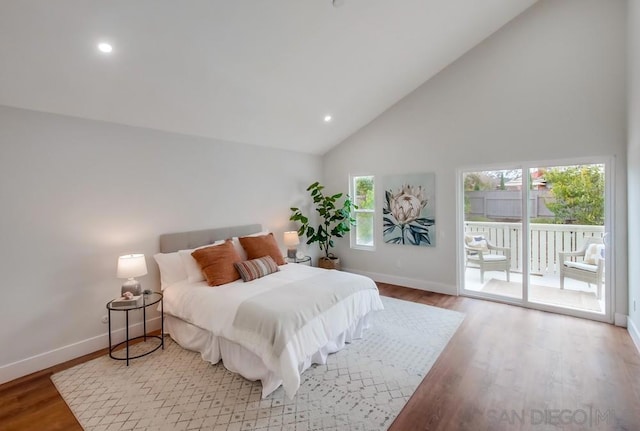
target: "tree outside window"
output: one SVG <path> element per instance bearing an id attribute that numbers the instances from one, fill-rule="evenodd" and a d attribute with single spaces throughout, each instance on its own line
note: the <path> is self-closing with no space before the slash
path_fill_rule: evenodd
<path id="1" fill-rule="evenodd" d="M 603 165 L 581 165 L 550 169 L 543 174 L 553 194 L 553 200 L 549 200 L 546 205 L 555 215 L 556 223 L 569 223 L 583 225 L 604 225 L 604 190 L 605 182 Z"/>
<path id="2" fill-rule="evenodd" d="M 352 193 L 355 203 L 358 208 L 354 211 L 354 217 L 356 220 L 356 227 L 352 231 L 352 246 L 356 248 L 373 248 L 374 244 L 375 200 L 374 176 L 354 176 L 352 179 Z"/>

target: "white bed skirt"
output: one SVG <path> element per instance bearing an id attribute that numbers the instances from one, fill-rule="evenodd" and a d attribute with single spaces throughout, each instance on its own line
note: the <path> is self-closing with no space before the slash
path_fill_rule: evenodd
<path id="1" fill-rule="evenodd" d="M 268 369 L 258 356 L 241 346 L 222 337 L 217 337 L 208 331 L 193 325 L 183 320 L 167 314 L 164 321 L 165 332 L 182 347 L 189 350 L 200 352 L 203 360 L 216 364 L 221 360 L 226 368 L 230 371 L 239 374 L 245 378 L 252 381 L 260 380 L 262 384 L 262 398 L 266 397 L 282 385 L 282 377 Z M 325 364 L 329 354 L 334 353 L 344 348 L 346 343 L 350 343 L 352 340 L 362 338 L 364 330 L 369 327 L 371 311 L 333 340 L 330 341 L 316 352 L 297 365 L 300 375 L 313 364 Z"/>

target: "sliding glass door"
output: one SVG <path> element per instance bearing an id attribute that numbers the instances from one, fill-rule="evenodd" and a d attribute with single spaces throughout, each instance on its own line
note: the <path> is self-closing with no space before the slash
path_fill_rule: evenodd
<path id="1" fill-rule="evenodd" d="M 528 289 L 529 302 L 572 310 L 602 314 L 606 311 L 606 296 L 605 268 L 607 262 L 605 244 L 606 239 L 605 222 L 605 164 L 585 164 L 544 166 L 529 168 L 531 212 L 529 222 L 529 244 L 530 266 Z"/>
<path id="2" fill-rule="evenodd" d="M 522 259 L 522 189 L 518 181 L 522 173 L 521 169 L 500 170 L 470 171 L 463 173 L 464 201 L 463 241 L 464 253 L 464 286 L 466 290 L 486 296 L 507 300 L 523 300 Z"/>
<path id="3" fill-rule="evenodd" d="M 469 169 L 460 173 L 461 216 L 460 231 L 460 281 L 462 294 L 513 303 L 529 307 L 604 320 L 611 320 L 608 304 L 610 294 L 607 283 L 611 260 L 607 204 L 606 163 L 548 163 L 501 169 Z"/>

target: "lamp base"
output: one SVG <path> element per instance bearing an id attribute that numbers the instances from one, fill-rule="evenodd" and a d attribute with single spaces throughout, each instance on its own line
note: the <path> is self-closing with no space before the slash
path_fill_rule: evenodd
<path id="1" fill-rule="evenodd" d="M 142 291 L 140 282 L 134 279 L 135 278 L 130 278 L 122 285 L 121 290 L 121 292 L 122 296 L 125 292 L 129 292 L 133 295 L 136 296 L 140 295 Z"/>
<path id="2" fill-rule="evenodd" d="M 287 258 L 294 259 L 296 259 L 297 249 L 298 248 L 289 248 L 287 251 Z"/>

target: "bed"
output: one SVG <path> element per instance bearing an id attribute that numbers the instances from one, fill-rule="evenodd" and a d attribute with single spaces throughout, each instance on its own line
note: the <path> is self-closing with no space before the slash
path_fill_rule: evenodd
<path id="1" fill-rule="evenodd" d="M 185 264 L 191 250 L 211 244 L 218 244 L 232 237 L 237 248 L 237 238 L 264 234 L 260 225 L 246 225 L 233 227 L 162 235 L 160 239 L 160 253 L 155 256 L 161 270 L 161 280 L 164 297 L 165 331 L 183 348 L 200 352 L 203 360 L 215 363 L 222 361 L 227 369 L 253 381 L 260 380 L 262 384 L 262 398 L 266 397 L 282 385 L 288 398 L 293 397 L 300 386 L 301 374 L 313 363 L 325 363 L 329 354 L 337 352 L 354 339 L 361 338 L 371 319 L 372 313 L 383 308 L 376 285 L 371 279 L 359 275 L 295 264 L 277 265 L 277 271 L 246 283 L 242 279 L 214 287 L 209 286 L 205 280 L 197 279 L 194 267 L 186 268 Z"/>

